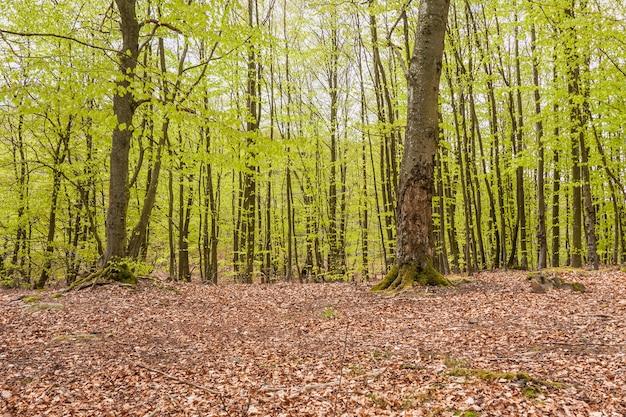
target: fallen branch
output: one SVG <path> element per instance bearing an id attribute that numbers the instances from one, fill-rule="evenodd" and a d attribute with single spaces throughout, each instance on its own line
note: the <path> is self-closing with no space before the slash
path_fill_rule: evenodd
<path id="1" fill-rule="evenodd" d="M 573 346 L 591 346 L 612 347 L 619 347 L 626 346 L 625 344 L 612 344 L 596 343 L 588 342 L 580 343 L 558 342 L 540 342 L 537 344 L 544 344 L 548 345 L 550 344 L 554 345 Z"/>
<path id="2" fill-rule="evenodd" d="M 334 381 L 325 383 L 311 384 L 303 386 L 287 387 L 269 387 L 271 386 L 261 387 L 257 392 L 271 392 L 288 391 L 294 394 L 298 394 L 303 392 L 307 392 L 319 389 L 323 389 L 328 387 L 340 385 L 341 380 Z M 377 377 L 383 373 L 387 368 L 383 368 L 374 372 L 358 376 L 352 379 L 363 379 L 373 377 Z"/>
<path id="3" fill-rule="evenodd" d="M 135 363 L 135 367 L 136 366 L 161 375 L 169 379 L 171 379 L 183 384 L 185 384 L 204 391 L 215 395 L 222 396 L 223 394 L 219 391 L 197 384 L 191 381 L 185 380 L 164 372 L 157 369 L 152 368 L 140 363 Z"/>
<path id="4" fill-rule="evenodd" d="M 615 317 L 608 314 L 577 314 L 577 316 L 582 317 L 597 317 L 607 319 L 615 318 Z"/>

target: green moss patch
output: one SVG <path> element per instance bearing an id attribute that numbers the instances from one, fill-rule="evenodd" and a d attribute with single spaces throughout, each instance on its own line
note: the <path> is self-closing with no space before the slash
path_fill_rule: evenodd
<path id="1" fill-rule="evenodd" d="M 52 310 L 60 310 L 64 309 L 64 305 L 63 304 L 55 303 L 33 303 L 24 308 L 24 311 L 32 313 L 41 311 Z"/>
<path id="2" fill-rule="evenodd" d="M 564 388 L 566 385 L 562 383 L 538 379 L 522 372 L 514 373 L 504 373 L 481 369 L 461 368 L 455 368 L 447 374 L 451 376 L 468 377 L 474 377 L 486 381 L 507 381 L 519 384 L 522 388 L 521 392 L 524 397 L 531 399 L 535 398 L 542 394 L 544 389 L 557 389 Z"/>
<path id="3" fill-rule="evenodd" d="M 52 338 L 52 342 L 80 341 L 94 340 L 98 340 L 102 338 L 99 334 L 91 333 L 80 333 L 78 334 L 74 334 L 60 335 Z"/>
<path id="4" fill-rule="evenodd" d="M 371 288 L 371 292 L 381 292 L 394 295 L 413 287 L 413 283 L 416 282 L 423 286 L 451 286 L 451 282 L 444 277 L 430 264 L 425 268 L 419 268 L 413 263 L 408 263 L 400 266 L 394 265 L 386 276 L 377 284 Z"/>

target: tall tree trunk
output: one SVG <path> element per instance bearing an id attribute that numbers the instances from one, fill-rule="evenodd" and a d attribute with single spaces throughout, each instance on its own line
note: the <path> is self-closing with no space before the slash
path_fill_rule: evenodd
<path id="1" fill-rule="evenodd" d="M 438 107 L 439 85 L 442 66 L 443 51 L 449 0 L 423 0 L 420 4 L 419 10 L 417 34 L 408 73 L 408 110 L 404 152 L 400 169 L 396 216 L 396 256 L 393 269 L 372 290 L 376 291 L 404 289 L 411 286 L 415 280 L 422 284 L 449 284 L 432 266 L 432 253 L 429 237 L 430 233 L 435 161 L 439 138 L 438 119 Z"/>
<path id="2" fill-rule="evenodd" d="M 218 181 L 218 187 L 214 187 L 213 180 L 213 166 L 212 162 L 207 162 L 203 169 L 204 183 L 203 193 L 204 199 L 204 215 L 205 219 L 202 233 L 203 237 L 202 239 L 204 267 L 203 276 L 204 282 L 214 284 L 218 283 L 218 255 L 217 251 L 218 235 L 218 216 L 216 188 L 219 190 L 219 178 Z M 205 148 L 204 149 L 205 154 L 209 155 L 211 151 L 211 134 L 208 128 L 204 127 L 201 130 Z M 208 99 L 206 97 L 204 103 L 205 109 L 208 108 Z M 209 224 L 209 216 L 210 218 L 210 227 Z"/>
<path id="3" fill-rule="evenodd" d="M 544 176 L 544 156 L 543 125 L 541 117 L 541 99 L 539 91 L 539 79 L 538 58 L 536 52 L 536 32 L 534 24 L 531 28 L 531 43 L 534 91 L 535 116 L 537 116 L 537 120 L 535 124 L 536 139 L 538 152 L 537 169 L 537 202 L 538 206 L 537 213 L 537 234 L 538 250 L 537 269 L 545 269 L 547 266 L 547 255 L 548 247 L 547 243 L 546 220 L 545 185 Z"/>
<path id="4" fill-rule="evenodd" d="M 520 162 L 516 169 L 516 188 L 517 214 L 520 231 L 520 240 L 521 258 L 519 266 L 523 269 L 528 269 L 528 244 L 527 231 L 526 206 L 524 184 L 524 168 Z M 516 90 L 516 122 L 515 141 L 516 145 L 514 147 L 518 155 L 522 153 L 524 148 L 523 137 L 523 116 L 522 95 L 521 91 L 522 87 L 519 50 L 519 44 L 518 25 L 516 25 L 514 30 L 515 36 L 515 44 L 514 48 L 515 58 Z M 517 22 L 518 18 L 516 13 L 515 20 Z"/>
<path id="5" fill-rule="evenodd" d="M 126 236 L 127 210 L 129 199 L 129 154 L 133 131 L 133 117 L 135 112 L 136 104 L 133 96 L 131 84 L 135 76 L 135 72 L 139 51 L 139 36 L 140 26 L 136 16 L 136 0 L 116 0 L 121 19 L 120 26 L 122 37 L 122 47 L 118 54 L 119 64 L 119 72 L 113 102 L 113 109 L 116 119 L 116 124 L 113 131 L 112 144 L 110 156 L 109 204 L 107 212 L 106 235 L 107 239 L 104 261 L 106 263 L 126 257 Z"/>
<path id="6" fill-rule="evenodd" d="M 26 278 L 26 282 L 29 282 L 30 278 L 29 274 L 25 271 L 24 266 L 27 261 L 27 229 L 26 225 L 27 217 L 26 215 L 28 207 L 29 171 L 28 162 L 26 158 L 24 135 L 24 119 L 23 115 L 19 115 L 16 129 L 17 138 L 12 147 L 16 182 L 18 187 L 17 216 L 17 227 L 11 259 L 8 275 L 12 277 L 13 285 L 18 286 L 21 284 L 21 279 Z"/>
<path id="7" fill-rule="evenodd" d="M 588 264 L 591 270 L 599 270 L 599 259 L 597 251 L 596 222 L 596 215 L 591 192 L 591 182 L 589 164 L 589 149 L 586 140 L 590 112 L 589 107 L 589 88 L 584 86 L 582 96 L 583 100 L 580 115 L 578 136 L 581 161 L 582 189 L 584 200 L 585 217 L 584 218 L 584 227 L 587 245 Z M 584 69 L 587 74 L 586 79 L 590 79 L 589 75 L 589 60 L 585 56 L 584 61 Z"/>
<path id="8" fill-rule="evenodd" d="M 559 164 L 559 153 L 558 149 L 554 149 L 554 153 L 553 162 L 554 166 L 552 175 L 553 179 L 552 190 L 552 200 L 551 205 L 552 209 L 551 218 L 551 232 L 552 236 L 551 243 L 551 260 L 550 265 L 553 267 L 560 267 L 560 196 L 561 174 Z M 555 138 L 558 138 L 561 132 L 558 125 L 554 127 L 553 134 Z M 553 83 L 556 83 L 557 79 L 557 70 L 555 65 L 553 69 Z M 559 110 L 559 106 L 555 103 L 553 106 L 553 113 L 558 114 Z"/>
<path id="9" fill-rule="evenodd" d="M 448 234 L 452 259 L 451 270 L 454 273 L 460 273 L 460 268 L 459 255 L 458 238 L 456 230 L 456 218 L 455 214 L 456 210 L 456 203 L 452 191 L 452 185 L 456 180 L 450 180 L 451 173 L 447 162 L 444 157 L 445 148 L 442 148 L 442 161 L 441 165 L 442 175 L 442 179 L 447 180 L 444 184 L 444 200 L 446 204 L 446 209 L 449 227 L 448 228 Z"/>
<path id="10" fill-rule="evenodd" d="M 435 167 L 437 175 L 436 186 L 436 194 L 438 198 L 437 211 L 437 216 L 439 220 L 438 237 L 440 247 L 439 250 L 439 261 L 440 271 L 444 274 L 449 274 L 450 270 L 446 240 L 446 230 L 445 207 L 445 198 L 443 182 L 443 172 L 441 160 L 441 152 L 436 160 L 436 167 Z"/>
<path id="11" fill-rule="evenodd" d="M 581 108 L 576 98 L 580 96 L 579 85 L 579 57 L 577 52 L 574 48 L 578 45 L 575 40 L 578 35 L 575 29 L 573 21 L 574 17 L 574 12 L 572 8 L 564 10 L 571 26 L 567 32 L 566 47 L 566 57 L 568 64 L 567 69 L 568 98 L 570 109 L 570 116 L 571 122 L 570 135 L 572 146 L 572 178 L 571 178 L 573 190 L 572 197 L 572 238 L 571 259 L 570 266 L 578 268 L 582 266 L 582 207 L 580 149 L 579 133 L 581 116 Z"/>
<path id="12" fill-rule="evenodd" d="M 260 75 L 261 67 L 258 61 L 257 48 L 249 39 L 247 45 L 247 80 L 246 103 L 247 116 L 245 125 L 247 134 L 245 153 L 245 168 L 242 176 L 243 180 L 241 230 L 239 237 L 241 250 L 240 259 L 243 269 L 239 271 L 239 281 L 243 283 L 252 283 L 254 266 L 257 206 L 257 168 L 255 160 L 256 152 L 256 136 L 259 128 L 261 99 L 260 94 Z M 256 0 L 248 0 L 248 25 L 251 30 L 255 28 L 258 23 L 258 13 Z"/>
<path id="13" fill-rule="evenodd" d="M 393 117 L 391 98 L 387 84 L 387 78 L 380 54 L 376 16 L 370 13 L 370 34 L 372 43 L 373 59 L 373 77 L 378 120 L 383 127 L 382 138 L 380 145 L 380 162 L 381 190 L 383 202 L 383 210 L 382 214 L 384 222 L 385 240 L 382 244 L 384 248 L 390 245 L 389 256 L 385 255 L 385 263 L 387 267 L 393 260 L 393 244 L 394 234 L 393 225 L 395 206 L 394 197 L 397 192 L 397 169 L 395 163 L 395 147 L 394 128 L 387 129 L 387 126 L 392 126 Z M 374 0 L 370 0 L 370 5 L 374 4 Z"/>

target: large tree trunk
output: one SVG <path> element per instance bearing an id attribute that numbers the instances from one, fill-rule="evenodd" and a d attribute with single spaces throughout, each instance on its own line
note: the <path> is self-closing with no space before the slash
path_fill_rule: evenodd
<path id="1" fill-rule="evenodd" d="M 434 182 L 435 157 L 439 140 L 438 117 L 438 97 L 449 0 L 422 0 L 419 11 L 418 29 L 408 75 L 408 112 L 404 152 L 401 165 L 397 199 L 396 220 L 396 255 L 393 268 L 372 291 L 399 290 L 412 286 L 414 281 L 424 284 L 436 285 L 449 283 L 432 266 L 432 252 L 429 240 Z"/>
<path id="2" fill-rule="evenodd" d="M 128 183 L 130 143 L 133 134 L 132 123 L 136 105 L 131 89 L 131 82 L 137 62 L 139 47 L 139 34 L 140 28 L 136 15 L 135 0 L 116 0 L 121 19 L 120 25 L 123 45 L 119 55 L 119 77 L 116 83 L 117 88 L 113 100 L 113 108 L 117 121 L 113 133 L 110 160 L 109 204 L 107 212 L 106 235 L 107 239 L 105 256 L 104 260 L 106 263 L 126 256 L 126 220 L 129 197 Z"/>

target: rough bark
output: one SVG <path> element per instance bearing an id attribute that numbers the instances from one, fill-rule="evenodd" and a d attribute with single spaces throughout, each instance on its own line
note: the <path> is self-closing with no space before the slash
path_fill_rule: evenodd
<path id="1" fill-rule="evenodd" d="M 408 75 L 408 110 L 404 152 L 401 165 L 397 198 L 396 221 L 396 255 L 393 267 L 382 281 L 372 289 L 373 291 L 400 290 L 411 286 L 415 280 L 421 284 L 440 285 L 450 284 L 432 266 L 432 252 L 429 239 L 431 225 L 435 159 L 439 139 L 438 118 L 438 99 L 445 31 L 449 4 L 449 0 L 424 0 L 420 3 L 417 34 Z"/>

